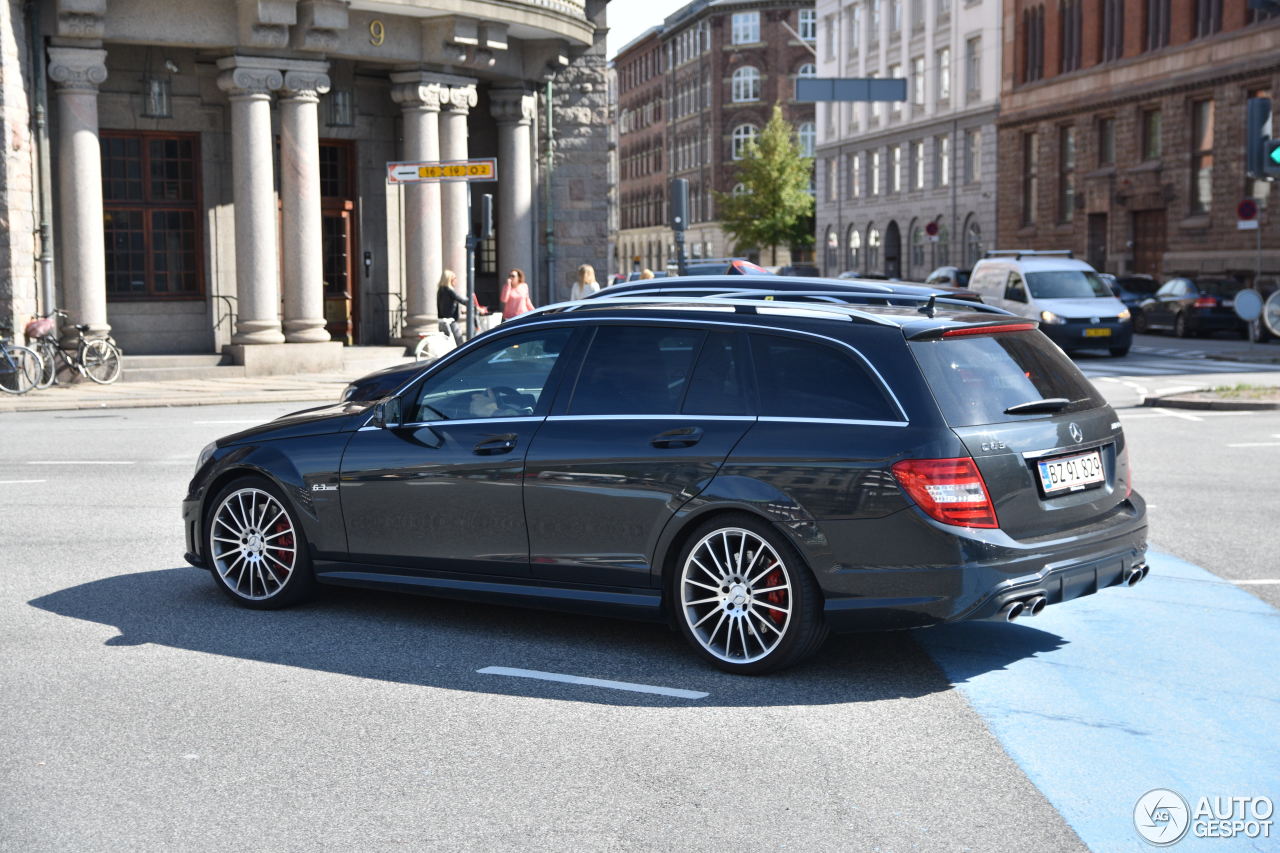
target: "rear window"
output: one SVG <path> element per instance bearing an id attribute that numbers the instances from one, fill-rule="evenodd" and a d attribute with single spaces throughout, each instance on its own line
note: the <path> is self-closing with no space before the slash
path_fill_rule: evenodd
<path id="1" fill-rule="evenodd" d="M 1234 280 L 1210 280 L 1197 282 L 1200 290 L 1204 294 L 1221 297 L 1231 297 L 1238 293 L 1244 287 L 1241 282 Z"/>
<path id="2" fill-rule="evenodd" d="M 1015 405 L 1051 398 L 1066 398 L 1072 402 L 1057 414 L 1093 409 L 1105 405 L 1104 401 L 1071 360 L 1045 337 L 1037 332 L 1016 332 L 926 341 L 912 341 L 910 347 L 928 382 L 947 422 L 955 428 L 1049 416 L 1042 414 L 1006 415 L 1004 410 Z"/>
<path id="3" fill-rule="evenodd" d="M 1095 272 L 1080 270 L 1057 270 L 1059 271 L 1027 272 L 1025 277 L 1032 295 L 1038 299 L 1113 297 L 1111 290 Z"/>

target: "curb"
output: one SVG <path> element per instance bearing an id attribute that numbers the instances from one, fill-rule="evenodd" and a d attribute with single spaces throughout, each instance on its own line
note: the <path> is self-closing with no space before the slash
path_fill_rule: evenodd
<path id="1" fill-rule="evenodd" d="M 1268 401 L 1226 400 L 1206 400 L 1184 395 L 1172 395 L 1165 397 L 1150 397 L 1145 399 L 1142 405 L 1146 407 L 1171 408 L 1198 410 L 1229 411 L 1267 411 L 1280 409 L 1280 402 Z"/>
<path id="2" fill-rule="evenodd" d="M 187 397 L 126 398 L 94 401 L 35 402 L 24 405 L 0 404 L 0 414 L 31 412 L 148 408 L 169 408 L 199 406 L 247 404 L 257 403 L 336 402 L 336 396 L 311 393 L 278 393 L 269 395 L 210 396 L 204 395 L 194 395 Z"/>

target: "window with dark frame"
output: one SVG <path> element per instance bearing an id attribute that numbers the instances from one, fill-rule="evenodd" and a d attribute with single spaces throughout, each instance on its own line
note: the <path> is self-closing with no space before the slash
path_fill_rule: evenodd
<path id="1" fill-rule="evenodd" d="M 1103 0 L 1103 13 L 1101 31 L 1101 49 L 1100 54 L 1103 61 L 1114 61 L 1122 58 L 1124 51 L 1124 0 Z"/>
<path id="2" fill-rule="evenodd" d="M 1162 159 L 1162 111 L 1158 108 L 1152 108 L 1142 111 L 1142 149 L 1144 161 L 1152 161 Z"/>
<path id="3" fill-rule="evenodd" d="M 1112 116 L 1099 118 L 1098 129 L 1098 167 L 1115 165 L 1115 137 L 1116 119 Z"/>
<path id="4" fill-rule="evenodd" d="M 1147 51 L 1163 48 L 1169 44 L 1171 12 L 1171 0 L 1142 0 L 1145 4 L 1145 14 L 1144 19 L 1145 27 L 1144 42 Z"/>
<path id="5" fill-rule="evenodd" d="M 1059 176 L 1058 219 L 1059 223 L 1070 223 L 1075 212 L 1075 200 L 1074 177 L 1076 155 L 1075 132 L 1074 126 L 1059 127 Z"/>
<path id="6" fill-rule="evenodd" d="M 1214 103 L 1210 98 L 1191 103 L 1192 135 L 1192 155 L 1190 207 L 1192 214 L 1203 214 L 1209 211 L 1212 201 L 1212 185 L 1214 130 Z"/>
<path id="7" fill-rule="evenodd" d="M 1082 0 L 1060 0 L 1059 11 L 1059 35 L 1060 45 L 1059 68 L 1060 74 L 1078 70 L 1081 66 L 1082 52 L 1081 48 L 1082 20 Z"/>
<path id="8" fill-rule="evenodd" d="M 1223 4 L 1221 0 L 1194 0 L 1195 6 L 1195 38 L 1205 37 L 1221 31 L 1222 25 Z"/>
<path id="9" fill-rule="evenodd" d="M 1022 144 L 1022 162 L 1023 168 L 1022 191 L 1022 225 L 1031 225 L 1035 223 L 1036 209 L 1038 198 L 1037 170 L 1038 166 L 1037 133 L 1033 132 L 1023 133 Z"/>
<path id="10" fill-rule="evenodd" d="M 194 134 L 125 134 L 103 131 L 100 136 L 103 183 L 104 227 L 107 295 L 111 299 L 198 299 L 203 297 L 198 135 Z"/>
<path id="11" fill-rule="evenodd" d="M 1023 82 L 1034 82 L 1043 78 L 1044 45 L 1044 6 L 1040 5 L 1023 11 Z"/>

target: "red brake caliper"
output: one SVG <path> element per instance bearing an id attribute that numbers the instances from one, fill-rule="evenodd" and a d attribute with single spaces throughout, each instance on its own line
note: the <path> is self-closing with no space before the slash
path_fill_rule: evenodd
<path id="1" fill-rule="evenodd" d="M 765 594 L 765 598 L 769 603 L 779 607 L 785 607 L 786 591 L 781 588 Z M 775 569 L 765 577 L 765 588 L 783 585 L 783 576 L 781 570 Z M 786 614 L 776 610 L 766 608 L 769 616 L 776 624 L 780 624 L 784 621 Z"/>
<path id="2" fill-rule="evenodd" d="M 275 557 L 285 566 L 292 566 L 291 552 L 282 549 L 295 547 L 293 537 L 286 522 L 282 520 L 273 528 L 276 534 L 284 533 L 287 535 L 279 536 L 276 540 Z M 289 569 L 280 568 L 276 573 L 287 576 Z"/>

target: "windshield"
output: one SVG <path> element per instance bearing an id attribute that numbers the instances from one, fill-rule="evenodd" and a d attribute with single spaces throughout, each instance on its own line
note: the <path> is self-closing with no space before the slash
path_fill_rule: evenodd
<path id="1" fill-rule="evenodd" d="M 959 270 L 955 273 L 956 283 L 959 286 L 968 286 L 970 279 L 970 275 L 969 271 Z"/>
<path id="2" fill-rule="evenodd" d="M 1241 282 L 1233 280 L 1213 280 L 1211 281 L 1199 281 L 1198 284 L 1200 291 L 1205 294 L 1221 297 L 1231 297 L 1238 293 L 1244 287 Z"/>
<path id="3" fill-rule="evenodd" d="M 1042 299 L 1113 297 L 1112 292 L 1095 272 L 1080 270 L 1060 270 L 1049 272 L 1030 272 L 1025 275 L 1032 297 Z"/>

